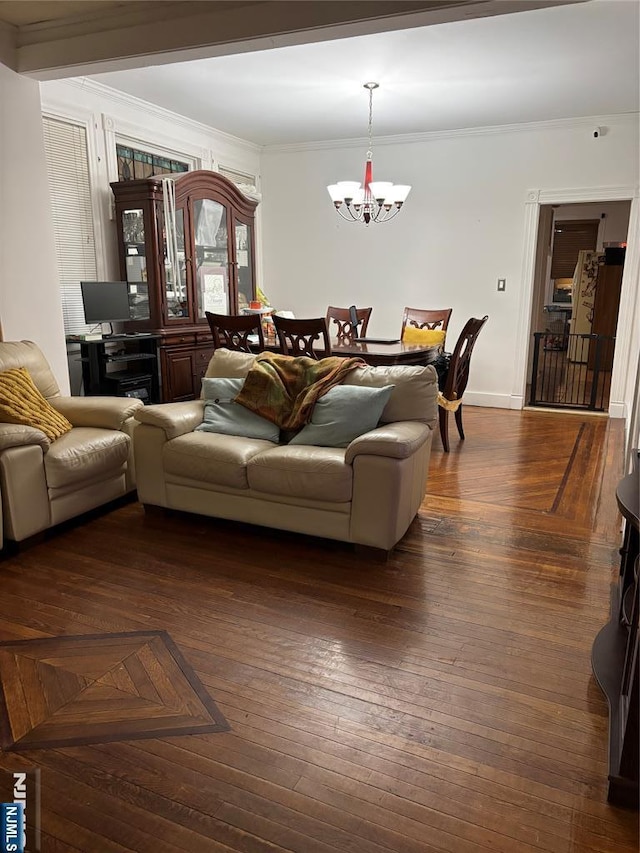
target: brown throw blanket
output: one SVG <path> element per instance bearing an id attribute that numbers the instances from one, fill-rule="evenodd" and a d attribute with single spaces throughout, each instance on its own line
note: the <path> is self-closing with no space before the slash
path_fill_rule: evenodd
<path id="1" fill-rule="evenodd" d="M 299 429 L 309 422 L 315 403 L 334 386 L 341 383 L 349 372 L 358 367 L 367 366 L 360 358 L 345 358 L 333 356 L 318 360 L 307 357 L 292 357 L 265 351 L 257 356 L 254 365 L 249 371 L 241 391 L 233 400 L 284 429 L 291 430 Z"/>

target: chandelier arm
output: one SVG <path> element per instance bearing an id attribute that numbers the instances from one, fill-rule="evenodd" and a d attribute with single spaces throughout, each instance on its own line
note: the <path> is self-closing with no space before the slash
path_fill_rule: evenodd
<path id="1" fill-rule="evenodd" d="M 374 221 L 379 222 L 385 222 L 390 220 L 394 218 L 398 213 L 401 208 L 394 204 L 391 208 L 387 208 L 383 205 L 382 207 L 381 205 L 377 214 L 373 219 Z"/>
<path id="2" fill-rule="evenodd" d="M 343 209 L 342 205 L 341 207 L 336 209 L 340 216 L 346 221 L 352 222 L 353 221 L 358 221 L 359 217 L 353 215 L 351 208 L 347 206 Z M 344 210 L 348 210 L 349 216 L 345 215 Z"/>

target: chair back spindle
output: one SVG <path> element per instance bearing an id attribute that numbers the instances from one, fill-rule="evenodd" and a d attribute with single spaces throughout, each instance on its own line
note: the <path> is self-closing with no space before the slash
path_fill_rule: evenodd
<path id="1" fill-rule="evenodd" d="M 438 329 L 446 332 L 452 312 L 452 308 L 427 310 L 405 307 L 403 315 L 401 333 L 401 339 L 407 325 L 420 329 L 436 330 Z"/>
<path id="2" fill-rule="evenodd" d="M 354 305 L 349 308 L 342 308 L 331 306 L 327 308 L 326 320 L 332 332 L 335 327 L 337 343 L 351 343 L 355 337 L 365 337 L 369 321 L 372 311 L 372 307 L 364 308 L 356 308 Z M 353 316 L 355 312 L 356 328 L 354 330 Z"/>
<path id="3" fill-rule="evenodd" d="M 223 347 L 232 350 L 247 352 L 254 352 L 257 346 L 260 352 L 264 350 L 264 339 L 261 322 L 261 315 L 257 314 L 239 315 L 224 315 L 205 312 L 213 336 L 214 350 Z M 257 335 L 258 339 L 257 343 L 252 343 L 248 340 L 250 335 Z"/>
<path id="4" fill-rule="evenodd" d="M 284 318 L 274 314 L 273 320 L 283 354 L 297 357 L 302 356 L 318 359 L 331 355 L 331 343 L 329 335 L 327 321 L 325 317 L 309 319 L 294 319 Z"/>

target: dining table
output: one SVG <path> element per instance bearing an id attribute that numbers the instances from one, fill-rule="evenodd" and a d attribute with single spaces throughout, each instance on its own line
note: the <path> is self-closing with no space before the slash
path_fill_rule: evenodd
<path id="1" fill-rule="evenodd" d="M 336 338 L 331 341 L 332 355 L 343 357 L 358 357 L 371 366 L 406 365 L 414 365 L 423 366 L 435 362 L 442 348 L 438 345 L 431 345 L 403 343 L 399 340 L 352 341 Z M 264 351 L 281 352 L 280 346 L 272 341 L 265 339 Z M 255 342 L 250 338 L 252 352 L 259 352 L 257 336 Z"/>
<path id="2" fill-rule="evenodd" d="M 400 341 L 388 342 L 375 342 L 343 341 L 333 340 L 332 345 L 332 355 L 346 357 L 360 357 L 369 365 L 373 366 L 396 365 L 427 365 L 435 362 L 441 350 L 440 345 L 431 345 L 404 343 Z"/>

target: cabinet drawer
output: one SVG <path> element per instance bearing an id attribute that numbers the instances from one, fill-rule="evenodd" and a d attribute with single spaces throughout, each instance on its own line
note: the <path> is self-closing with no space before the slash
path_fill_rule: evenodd
<path id="1" fill-rule="evenodd" d="M 204 362 L 207 366 L 214 352 L 215 351 L 213 347 L 200 347 L 196 349 L 196 356 L 198 363 Z"/>
<path id="2" fill-rule="evenodd" d="M 214 347 L 206 347 L 196 349 L 196 376 L 200 381 L 204 376 L 208 367 L 210 360 L 214 352 Z"/>
<path id="3" fill-rule="evenodd" d="M 195 345 L 196 341 L 196 336 L 194 332 L 189 333 L 185 332 L 186 333 L 177 333 L 164 336 L 163 337 L 161 342 L 163 346 Z"/>

